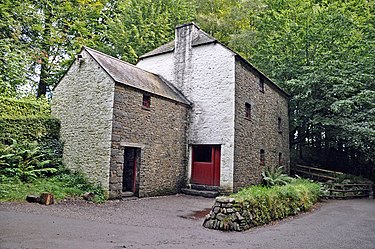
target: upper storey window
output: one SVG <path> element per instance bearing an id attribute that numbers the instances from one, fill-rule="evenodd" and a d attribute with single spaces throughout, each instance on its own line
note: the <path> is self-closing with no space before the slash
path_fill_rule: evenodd
<path id="1" fill-rule="evenodd" d="M 260 77 L 259 82 L 259 88 L 260 92 L 264 93 L 265 89 L 265 87 L 264 78 L 262 77 Z"/>
<path id="2" fill-rule="evenodd" d="M 148 95 L 143 94 L 142 108 L 143 107 L 149 109 L 151 106 L 151 97 Z"/>
<path id="3" fill-rule="evenodd" d="M 282 133 L 282 120 L 279 116 L 278 119 L 277 124 L 278 132 L 281 133 Z"/>
<path id="4" fill-rule="evenodd" d="M 265 159 L 265 151 L 266 150 L 262 149 L 260 151 L 260 164 L 261 166 L 265 166 L 265 162 L 266 164 Z"/>
<path id="5" fill-rule="evenodd" d="M 245 118 L 250 119 L 251 119 L 251 104 L 249 103 L 245 103 Z"/>

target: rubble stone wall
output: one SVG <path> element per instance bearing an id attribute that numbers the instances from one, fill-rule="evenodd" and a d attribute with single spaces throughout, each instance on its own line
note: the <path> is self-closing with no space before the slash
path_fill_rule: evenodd
<path id="1" fill-rule="evenodd" d="M 264 91 L 260 90 L 259 83 L 262 76 L 240 59 L 236 59 L 235 118 L 234 179 L 234 190 L 237 191 L 241 188 L 250 185 L 259 183 L 261 180 L 261 173 L 268 167 L 278 167 L 279 163 L 279 155 L 281 155 L 280 163 L 289 171 L 289 132 L 288 109 L 288 97 L 279 90 L 270 82 L 264 78 Z M 251 117 L 246 117 L 245 103 L 251 104 Z M 264 150 L 265 154 L 265 162 L 261 165 L 260 158 L 260 150 Z"/>
<path id="2" fill-rule="evenodd" d="M 181 187 L 185 187 L 186 177 L 186 141 L 187 119 L 189 107 L 183 104 L 130 87 L 120 84 L 116 84 L 115 89 L 111 154 L 110 177 L 110 198 L 116 198 L 121 197 L 124 160 L 124 151 L 125 147 L 134 147 L 140 149 L 140 160 L 139 167 L 136 172 L 137 180 L 136 184 L 138 196 L 140 197 L 173 194 L 179 192 Z M 151 96 L 151 105 L 149 109 L 142 106 L 143 93 Z"/>
<path id="3" fill-rule="evenodd" d="M 84 50 L 81 52 L 82 58 L 75 61 L 56 87 L 53 92 L 52 105 L 52 115 L 61 121 L 61 138 L 64 144 L 63 162 L 70 169 L 84 172 L 91 182 L 99 184 L 107 191 L 109 187 L 109 169 L 111 149 L 111 138 L 114 88 L 115 83 L 93 58 Z"/>

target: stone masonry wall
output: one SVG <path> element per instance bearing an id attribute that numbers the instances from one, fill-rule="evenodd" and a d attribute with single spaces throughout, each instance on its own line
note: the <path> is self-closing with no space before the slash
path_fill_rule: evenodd
<path id="1" fill-rule="evenodd" d="M 282 162 L 289 170 L 289 132 L 288 109 L 288 99 L 273 86 L 265 80 L 264 88 L 264 92 L 261 92 L 259 86 L 259 77 L 256 72 L 243 62 L 237 58 L 236 63 L 235 116 L 235 137 L 234 168 L 234 187 L 235 191 L 247 185 L 259 183 L 261 179 L 261 172 L 267 167 L 278 167 L 279 153 L 282 153 Z M 245 103 L 251 104 L 251 119 L 245 117 Z M 260 151 L 262 148 L 265 152 L 265 166 L 260 165 Z M 281 118 L 281 129 L 278 128 L 278 118 Z"/>
<path id="2" fill-rule="evenodd" d="M 242 208 L 238 208 L 238 206 L 234 198 L 226 197 L 217 197 L 215 203 L 212 208 L 209 214 L 207 214 L 204 221 L 203 226 L 207 228 L 226 231 L 241 231 L 246 230 L 253 226 L 251 222 L 251 219 L 247 219 L 242 215 L 244 211 Z"/>
<path id="3" fill-rule="evenodd" d="M 54 90 L 52 101 L 52 115 L 61 120 L 61 138 L 64 143 L 64 149 L 63 160 L 66 166 L 71 169 L 83 171 L 92 182 L 101 184 L 104 189 L 108 190 L 109 167 L 111 148 L 112 112 L 114 83 L 111 79 L 91 57 L 88 53 L 83 50 L 81 62 L 77 61 L 73 64 L 67 73 L 62 79 Z"/>
<path id="4" fill-rule="evenodd" d="M 139 197 L 162 195 L 177 193 L 185 185 L 186 177 L 186 141 L 187 119 L 188 112 L 190 107 L 155 95 L 151 95 L 151 108 L 147 109 L 142 106 L 143 92 L 124 85 L 116 84 L 115 88 L 112 145 L 110 173 L 110 198 L 116 198 L 121 196 L 122 186 L 122 178 L 124 159 L 124 146 L 137 147 L 141 149 L 141 160 L 137 174 L 137 179 L 138 193 Z"/>

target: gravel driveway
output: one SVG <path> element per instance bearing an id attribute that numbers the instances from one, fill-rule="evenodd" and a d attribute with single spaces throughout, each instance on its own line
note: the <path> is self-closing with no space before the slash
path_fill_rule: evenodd
<path id="1" fill-rule="evenodd" d="M 340 201 L 329 201 L 319 205 L 319 208 L 309 213 L 271 225 L 253 229 L 243 232 L 223 232 L 202 228 L 203 216 L 212 205 L 214 200 L 210 199 L 180 195 L 155 198 L 148 198 L 126 201 L 112 201 L 100 205 L 83 202 L 63 202 L 56 205 L 48 206 L 26 203 L 0 203 L 0 248 L 28 248 L 32 249 L 41 248 L 76 248 L 83 249 L 106 248 L 113 249 L 118 248 L 231 248 L 243 248 L 302 249 L 306 248 L 343 249 L 375 249 L 375 199 L 364 199 Z"/>

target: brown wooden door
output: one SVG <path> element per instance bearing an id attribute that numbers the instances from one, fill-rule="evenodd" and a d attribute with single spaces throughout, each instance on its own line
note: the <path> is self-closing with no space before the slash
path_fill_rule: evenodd
<path id="1" fill-rule="evenodd" d="M 137 156 L 137 152 L 141 149 L 129 147 L 125 147 L 124 158 L 123 179 L 123 192 L 131 192 L 135 193 L 136 191 L 136 182 L 137 168 L 137 164 L 139 160 Z"/>
<path id="2" fill-rule="evenodd" d="M 198 184 L 216 186 L 220 186 L 220 156 L 221 152 L 220 150 L 220 146 L 214 145 L 192 145 L 192 173 L 191 182 L 194 184 Z"/>

